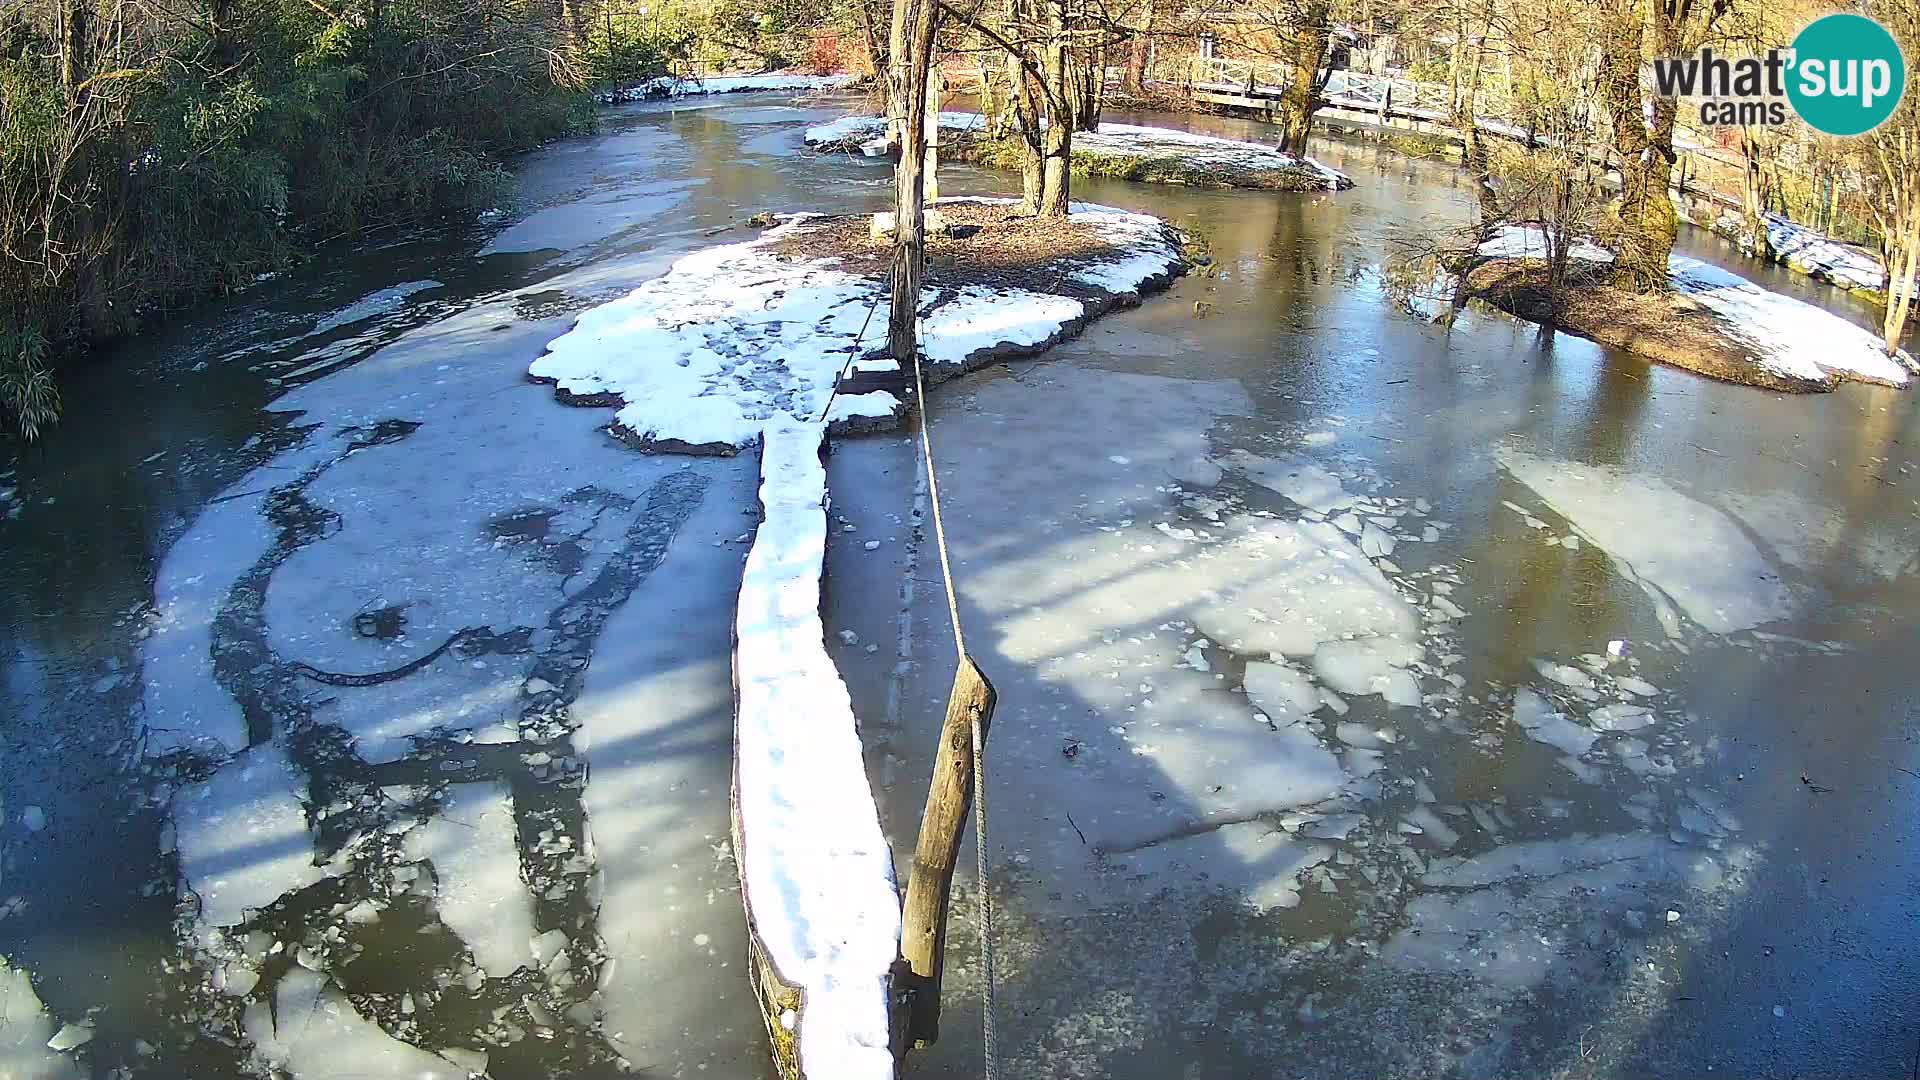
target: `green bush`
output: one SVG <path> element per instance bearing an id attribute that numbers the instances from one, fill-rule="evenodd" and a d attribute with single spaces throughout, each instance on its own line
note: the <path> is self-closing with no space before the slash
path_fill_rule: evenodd
<path id="1" fill-rule="evenodd" d="M 30 438 L 53 420 L 59 403 L 50 376 L 56 362 L 165 310 L 243 285 L 314 245 L 373 226 L 494 205 L 509 181 L 503 156 L 591 124 L 565 36 L 543 8 L 506 6 L 495 0 L 348 0 L 337 14 L 320 0 L 210 0 L 205 17 L 110 26 L 89 19 L 85 0 L 27 0 L 0 13 L 0 419 Z M 70 69 L 60 67 L 57 37 L 76 8 L 92 33 Z"/>

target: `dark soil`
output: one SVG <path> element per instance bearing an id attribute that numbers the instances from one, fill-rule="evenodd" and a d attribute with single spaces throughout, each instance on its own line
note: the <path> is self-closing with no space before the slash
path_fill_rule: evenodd
<path id="1" fill-rule="evenodd" d="M 1554 320 L 1546 282 L 1546 267 L 1538 262 L 1502 259 L 1482 263 L 1466 275 L 1468 293 L 1512 314 L 1540 323 L 1556 322 L 1557 328 L 1643 357 L 1720 380 L 1784 392 L 1823 392 L 1833 390 L 1834 383 L 1794 379 L 1762 368 L 1751 347 L 1732 333 L 1723 320 L 1683 295 L 1674 293 L 1638 294 L 1599 280 L 1579 282 L 1565 290 L 1560 311 Z"/>
<path id="2" fill-rule="evenodd" d="M 977 202 L 942 202 L 935 207 L 953 228 L 950 235 L 928 237 L 926 282 L 929 287 L 988 286 L 998 288 L 1017 288 L 1084 298 L 1099 291 L 1067 280 L 1073 271 L 1118 254 L 1120 250 L 1099 235 L 1097 228 L 1068 219 L 1019 216 L 1015 205 Z M 873 240 L 869 215 L 841 215 L 811 219 L 793 233 L 765 246 L 770 253 L 802 259 L 837 258 L 845 270 L 884 278 L 892 259 L 892 240 Z"/>

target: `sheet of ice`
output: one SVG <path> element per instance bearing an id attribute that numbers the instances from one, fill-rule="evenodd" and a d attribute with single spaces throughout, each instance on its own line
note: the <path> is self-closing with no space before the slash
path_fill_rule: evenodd
<path id="1" fill-rule="evenodd" d="M 1312 158 L 1285 153 L 1273 146 L 1165 128 L 1102 122 L 1094 131 L 1076 131 L 1073 135 L 1073 149 L 1113 157 L 1140 158 L 1175 158 L 1197 164 L 1247 169 L 1307 169 L 1319 175 L 1329 189 L 1352 187 L 1352 179 Z M 886 124 L 882 117 L 850 116 L 808 128 L 803 138 L 811 146 L 830 146 L 885 136 Z M 970 112 L 942 112 L 938 121 L 942 130 L 969 131 L 984 127 L 983 115 Z"/>
<path id="2" fill-rule="evenodd" d="M 1491 258 L 1527 258 L 1545 260 L 1548 256 L 1547 238 L 1542 228 L 1536 225 L 1509 225 L 1503 226 L 1479 245 L 1479 255 Z M 1603 264 L 1614 261 L 1614 255 L 1586 238 L 1575 238 L 1569 250 L 1569 258 Z"/>
<path id="3" fill-rule="evenodd" d="M 1236 534 L 1209 554 L 1224 562 L 1222 569 L 1245 560 L 1245 572 L 1221 576 L 1193 608 L 1193 622 L 1213 640 L 1242 655 L 1278 654 L 1293 658 L 1311 657 L 1326 641 L 1374 636 L 1418 640 L 1418 614 L 1370 560 L 1335 526 L 1322 522 L 1240 519 L 1231 523 Z"/>
<path id="4" fill-rule="evenodd" d="M 1790 615 L 1792 598 L 1775 569 L 1735 522 L 1717 509 L 1683 495 L 1658 477 L 1540 457 L 1504 446 L 1495 450 L 1496 461 L 1573 525 L 1583 539 L 1604 549 L 1653 600 L 1670 635 L 1680 631 L 1674 607 L 1707 632 L 1723 634 L 1776 621 Z"/>
<path id="5" fill-rule="evenodd" d="M 801 214 L 754 241 L 708 249 L 680 259 L 667 274 L 582 315 L 572 330 L 551 342 L 529 371 L 574 396 L 619 398 L 618 426 L 644 440 L 679 448 L 720 449 L 744 447 L 776 416 L 813 421 L 821 415 L 850 353 L 873 343 L 860 335 L 885 288 L 881 279 L 844 271 L 832 257 L 797 263 L 764 249 L 806 226 Z M 1049 340 L 1085 314 L 1079 299 L 1024 290 L 970 286 L 948 293 L 927 289 L 924 347 L 935 363 L 959 363 L 997 345 L 1032 348 Z M 1072 212 L 1111 239 L 1119 250 L 1113 257 L 1076 270 L 1076 280 L 1116 292 L 1133 292 L 1149 279 L 1168 275 L 1180 258 L 1158 218 L 1079 203 Z M 835 401 L 836 418 L 891 416 L 902 407 L 890 393 L 877 391 Z"/>
<path id="6" fill-rule="evenodd" d="M 34 989 L 27 972 L 15 968 L 0 959 L 0 1078 L 7 1080 L 78 1080 L 83 1074 L 76 1061 L 67 1055 L 51 1049 L 47 1045 L 62 1025 L 46 1010 Z"/>
<path id="7" fill-rule="evenodd" d="M 216 759 L 247 747 L 247 723 L 240 707 L 215 679 L 212 654 L 212 623 L 228 587 L 271 545 L 272 530 L 261 518 L 265 494 L 253 494 L 211 504 L 163 557 L 155 576 L 152 633 L 141 649 L 146 751 L 153 756 L 176 750 L 192 750 Z M 235 489 L 243 493 L 250 485 L 241 484 Z"/>
<path id="8" fill-rule="evenodd" d="M 746 456 L 693 463 L 712 477 L 705 497 L 680 530 L 662 563 L 609 618 L 571 712 L 579 724 L 573 744 L 588 766 L 590 780 L 582 794 L 596 883 L 597 927 L 607 954 L 597 985 L 603 1028 L 620 1045 L 644 1049 L 644 1063 L 662 1075 L 709 1075 L 765 1067 L 751 987 L 738 973 L 748 945 L 729 835 L 734 717 L 729 653 L 744 550 L 732 541 L 742 533 L 741 507 L 752 505 L 758 464 Z"/>
<path id="9" fill-rule="evenodd" d="M 1420 647 L 1404 639 L 1392 636 L 1368 636 L 1360 638 L 1322 643 L 1314 652 L 1312 662 L 1315 673 L 1332 689 L 1348 696 L 1378 694 L 1390 705 L 1412 707 L 1422 703 L 1418 683 L 1406 668 L 1420 658 Z"/>
<path id="10" fill-rule="evenodd" d="M 797 1037 L 809 1076 L 885 1080 L 894 1076 L 888 1021 L 890 967 L 897 953 L 901 919 L 888 845 L 883 837 L 846 688 L 825 648 L 819 593 L 826 538 L 825 473 L 820 458 L 823 425 L 786 421 L 767 424 L 762 449 L 760 498 L 764 514 L 742 574 L 736 628 L 736 741 L 741 873 L 751 919 L 780 975 L 804 988 L 806 1009 Z"/>
<path id="11" fill-rule="evenodd" d="M 1906 386 L 1914 361 L 1903 351 L 1890 358 L 1877 335 L 1825 310 L 1784 295 L 1766 290 L 1741 276 L 1676 253 L 1668 259 L 1672 287 L 1718 315 L 1729 330 L 1750 345 L 1761 365 L 1781 375 L 1825 383 L 1837 378 L 1851 378 L 1895 386 Z"/>
<path id="12" fill-rule="evenodd" d="M 512 797 L 505 785 L 491 783 L 454 784 L 441 812 L 407 834 L 404 845 L 408 859 L 431 861 L 437 881 L 436 906 L 441 918 L 471 950 L 477 963 L 492 977 L 503 978 L 532 959 L 528 944 L 534 935 L 532 896 L 521 878 Z"/>
<path id="13" fill-rule="evenodd" d="M 1278 726 L 1308 718 L 1321 704 L 1319 694 L 1310 678 L 1287 664 L 1248 660 L 1243 680 L 1246 691 L 1254 706 Z"/>
<path id="14" fill-rule="evenodd" d="M 367 1080 L 378 1077 L 412 1080 L 465 1080 L 468 1072 L 451 1061 L 395 1038 L 359 1014 L 345 994 L 319 974 L 296 964 L 279 980 L 271 1007 L 266 1000 L 254 1000 L 245 1011 L 244 1026 L 258 1062 L 298 1080 Z"/>
<path id="15" fill-rule="evenodd" d="M 1287 498 L 1298 505 L 1327 516 L 1353 505 L 1355 499 L 1347 493 L 1341 480 L 1308 458 L 1294 456 L 1258 456 L 1239 449 L 1229 456 L 1228 462 L 1254 482 Z"/>
<path id="16" fill-rule="evenodd" d="M 1515 692 L 1512 715 L 1514 722 L 1534 738 L 1576 758 L 1590 750 L 1598 737 L 1597 733 L 1564 717 L 1543 697 L 1533 689 L 1522 687 Z"/>
<path id="17" fill-rule="evenodd" d="M 1739 880 L 1755 853 L 1744 846 L 1714 853 L 1672 843 L 1665 834 L 1629 833 L 1508 843 L 1482 855 L 1434 858 L 1421 883 L 1434 891 L 1418 897 L 1406 907 L 1407 925 L 1389 940 L 1379 955 L 1394 966 L 1418 971 L 1465 976 L 1501 992 L 1515 992 L 1537 985 L 1553 970 L 1591 952 L 1591 934 L 1636 909 L 1678 903 L 1704 911 L 1720 908 L 1741 891 Z"/>
<path id="18" fill-rule="evenodd" d="M 320 334 L 400 309 L 413 294 L 430 289 L 443 287 L 443 282 L 431 279 L 404 282 L 378 290 L 324 316 L 317 321 L 310 333 Z"/>
<path id="19" fill-rule="evenodd" d="M 182 789 L 173 800 L 174 833 L 182 877 L 182 898 L 198 902 L 197 932 L 204 944 L 216 930 L 243 922 L 250 913 L 323 878 L 326 872 L 314 863 L 315 850 L 306 812 L 307 784 L 278 743 L 269 742 L 236 755 L 205 781 Z"/>

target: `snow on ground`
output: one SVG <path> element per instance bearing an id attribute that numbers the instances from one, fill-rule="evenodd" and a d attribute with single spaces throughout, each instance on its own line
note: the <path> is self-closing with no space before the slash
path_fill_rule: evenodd
<path id="1" fill-rule="evenodd" d="M 582 315 L 573 329 L 551 343 L 529 372 L 576 399 L 620 398 L 617 426 L 646 444 L 675 449 L 730 451 L 753 443 L 763 425 L 777 417 L 835 422 L 888 422 L 904 408 L 900 399 L 884 391 L 833 397 L 832 390 L 849 358 L 880 346 L 885 328 L 869 322 L 886 295 L 882 280 L 840 269 L 833 257 L 802 262 L 770 254 L 765 247 L 806 227 L 807 216 L 798 215 L 754 241 L 713 248 L 680 259 L 667 274 Z M 967 286 L 944 299 L 939 289 L 925 289 L 927 355 L 937 363 L 959 364 L 1000 344 L 1031 348 L 1052 338 L 1086 313 L 1080 299 L 1013 288 Z M 1075 204 L 1075 216 L 1096 225 L 1122 250 L 1109 260 L 1076 270 L 1077 282 L 1117 293 L 1133 291 L 1177 267 L 1180 257 L 1158 219 L 1089 204 Z"/>
<path id="2" fill-rule="evenodd" d="M 1073 150 L 1120 158 L 1176 158 L 1200 166 L 1274 170 L 1307 168 L 1319 174 L 1331 190 L 1352 186 L 1352 180 L 1344 174 L 1309 157 L 1288 154 L 1268 145 L 1163 128 L 1102 122 L 1094 132 L 1076 131 L 1073 136 Z M 886 122 L 882 117 L 850 116 L 806 129 L 805 143 L 818 148 L 839 148 L 857 141 L 868 155 L 886 152 Z M 982 129 L 985 121 L 981 114 L 968 112 L 941 112 L 939 122 L 942 130 L 969 131 Z"/>
<path id="3" fill-rule="evenodd" d="M 7 1080 L 77 1080 L 83 1074 L 77 1063 L 70 1057 L 49 1047 L 49 1041 L 56 1039 L 63 1027 L 47 1011 L 38 997 L 26 972 L 13 967 L 0 958 L 0 1078 Z"/>
<path id="4" fill-rule="evenodd" d="M 597 97 L 604 103 L 624 102 L 655 98 L 718 94 L 755 91 L 815 91 L 841 88 L 853 81 L 853 76 L 846 74 L 823 75 L 792 73 L 773 73 L 758 75 L 720 76 L 701 78 L 658 77 L 633 87 L 600 93 Z"/>
<path id="5" fill-rule="evenodd" d="M 1480 255 L 1489 258 L 1528 258 L 1544 260 L 1548 257 L 1547 238 L 1539 226 L 1507 224 L 1482 242 L 1478 250 Z M 1588 262 L 1609 263 L 1614 261 L 1614 255 L 1586 238 L 1575 238 L 1569 251 L 1570 258 Z"/>
<path id="6" fill-rule="evenodd" d="M 1676 254 L 1669 257 L 1669 274 L 1675 290 L 1694 299 L 1720 317 L 1729 329 L 1755 349 L 1761 365 L 1782 375 L 1822 382 L 1844 377 L 1897 386 L 1906 386 L 1913 361 L 1903 350 L 1896 359 L 1887 355 L 1880 337 L 1814 305 L 1764 289 L 1740 276 L 1698 260 Z"/>
<path id="7" fill-rule="evenodd" d="M 1768 213 L 1764 220 L 1772 255 L 1792 268 L 1845 289 L 1881 292 L 1886 288 L 1885 274 L 1876 258 L 1864 249 L 1838 242 L 1818 231 L 1798 224 L 1777 213 Z M 1731 237 L 1744 238 L 1745 222 L 1741 215 L 1729 210 L 1713 222 L 1713 230 Z"/>
<path id="8" fill-rule="evenodd" d="M 847 691 L 828 653 L 820 613 L 820 576 L 826 541 L 825 483 L 820 424 L 788 420 L 765 427 L 760 497 L 764 515 L 741 580 L 736 628 L 737 720 L 736 742 L 741 876 L 754 929 L 782 977 L 804 987 L 805 1008 L 798 1032 L 799 1054 L 809 1076 L 884 1080 L 894 1074 L 888 1019 L 890 967 L 898 951 L 901 915 L 892 874 L 892 857 L 881 828 Z"/>
<path id="9" fill-rule="evenodd" d="M 492 977 L 503 978 L 533 959 L 529 944 L 534 936 L 532 904 L 527 886 L 522 882 L 511 793 L 503 784 L 454 784 L 440 813 L 407 833 L 404 849 L 409 859 L 431 861 L 437 882 L 437 910 L 442 920 L 467 944 L 479 966 Z"/>
<path id="10" fill-rule="evenodd" d="M 1671 287 L 1718 316 L 1727 331 L 1751 349 L 1761 367 L 1781 376 L 1825 385 L 1843 377 L 1894 386 L 1905 386 L 1916 362 L 1903 351 L 1889 358 L 1879 336 L 1823 309 L 1761 287 L 1739 275 L 1683 255 L 1671 254 L 1668 261 Z M 1480 245 L 1479 255 L 1492 258 L 1546 258 L 1545 234 L 1535 225 L 1506 225 Z M 1612 263 L 1614 255 L 1585 239 L 1576 240 L 1570 253 L 1573 258 L 1599 263 Z"/>
<path id="11" fill-rule="evenodd" d="M 174 838 L 181 869 L 183 898 L 197 903 L 196 933 L 203 945 L 213 941 L 221 929 L 242 923 L 250 913 L 326 876 L 326 870 L 314 864 L 314 846 L 306 812 L 307 784 L 278 743 L 265 743 L 235 756 L 205 781 L 182 789 L 174 798 Z"/>
<path id="12" fill-rule="evenodd" d="M 1741 525 L 1717 509 L 1680 493 L 1661 478 L 1611 468 L 1545 458 L 1503 446 L 1493 452 L 1498 463 L 1570 523 L 1582 539 L 1603 549 L 1654 601 L 1659 620 L 1671 636 L 1682 634 L 1681 614 L 1708 633 L 1724 634 L 1780 620 L 1792 613 L 1792 596 L 1767 558 L 1756 548 Z"/>
<path id="13" fill-rule="evenodd" d="M 376 1076 L 413 1080 L 464 1080 L 470 1069 L 395 1038 L 359 1014 L 343 992 L 318 973 L 294 965 L 279 981 L 272 1000 L 254 1000 L 245 1011 L 244 1025 L 258 1063 L 301 1080 L 367 1080 Z"/>

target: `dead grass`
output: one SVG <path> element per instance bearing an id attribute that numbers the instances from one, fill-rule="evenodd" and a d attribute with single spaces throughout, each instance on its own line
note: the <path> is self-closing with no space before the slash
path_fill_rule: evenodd
<path id="1" fill-rule="evenodd" d="M 1072 271 L 1121 253 L 1121 249 L 1101 237 L 1094 227 L 1068 219 L 1015 216 L 1015 207 L 1002 204 L 951 202 L 936 207 L 954 228 L 952 235 L 928 238 L 927 284 L 933 286 L 983 285 L 998 288 L 1015 288 L 1077 296 L 1099 291 L 1067 279 Z M 872 240 L 869 215 L 843 215 L 814 219 L 764 248 L 772 254 L 798 259 L 836 258 L 846 270 L 882 277 L 888 272 L 892 255 L 891 240 Z"/>
<path id="2" fill-rule="evenodd" d="M 1821 392 L 1833 389 L 1831 384 L 1783 377 L 1762 367 L 1750 346 L 1729 332 L 1727 324 L 1692 300 L 1675 293 L 1639 294 L 1599 281 L 1578 282 L 1567 290 L 1557 322 L 1557 328 L 1646 358 L 1728 382 L 1786 392 Z M 1537 322 L 1547 322 L 1551 313 L 1546 284 L 1546 268 L 1538 262 L 1494 260 L 1474 268 L 1467 277 L 1468 292 L 1507 312 Z"/>

